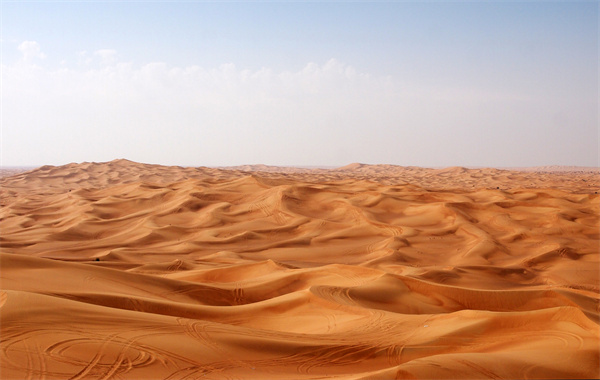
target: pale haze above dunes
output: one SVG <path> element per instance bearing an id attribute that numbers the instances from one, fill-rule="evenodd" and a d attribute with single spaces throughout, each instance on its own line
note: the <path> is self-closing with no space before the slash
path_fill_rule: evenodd
<path id="1" fill-rule="evenodd" d="M 598 166 L 598 2 L 327 2 L 259 3 L 200 2 L 3 2 L 2 81 L 2 166 L 34 166 L 89 161 L 103 162 L 120 157 L 156 164 L 198 166 L 227 166 L 248 164 L 341 166 L 351 162 L 433 167 L 458 166 L 515 167 L 550 165 Z"/>

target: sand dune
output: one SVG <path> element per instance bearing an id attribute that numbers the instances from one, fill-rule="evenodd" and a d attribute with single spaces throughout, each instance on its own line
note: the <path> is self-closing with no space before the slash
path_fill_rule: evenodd
<path id="1" fill-rule="evenodd" d="M 251 165 L 228 169 L 171 167 L 119 161 L 46 166 L 0 178 L 0 379 L 125 379 L 223 379 L 554 378 L 600 378 L 600 197 L 600 179 L 598 170 L 544 168 L 526 171 L 453 167 L 442 169 L 356 164 L 334 169 L 277 168 Z"/>

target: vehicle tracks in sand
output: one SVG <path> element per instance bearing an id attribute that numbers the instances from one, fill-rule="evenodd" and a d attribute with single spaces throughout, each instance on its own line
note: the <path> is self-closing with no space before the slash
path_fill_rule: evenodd
<path id="1" fill-rule="evenodd" d="M 502 377 L 480 365 L 474 363 L 470 361 L 462 359 L 458 359 L 457 362 L 462 364 L 472 369 L 477 373 L 479 373 L 485 378 L 499 380 L 504 378 Z"/>
<path id="2" fill-rule="evenodd" d="M 141 333 L 129 338 L 124 337 L 125 333 L 121 332 L 108 335 L 96 332 L 77 330 L 62 331 L 58 332 L 54 329 L 45 329 L 13 334 L 3 331 L 1 356 L 3 369 L 12 370 L 23 367 L 11 359 L 15 357 L 17 361 L 25 359 L 27 366 L 27 379 L 62 378 L 68 378 L 73 380 L 90 378 L 101 379 L 109 379 L 118 378 L 132 371 L 153 365 L 157 363 L 165 369 L 169 367 L 179 370 L 182 365 L 195 365 L 195 361 L 170 351 L 161 349 L 150 344 L 144 344 L 139 341 L 155 336 L 166 335 L 172 335 L 172 328 L 168 326 L 167 331 L 156 330 L 153 326 L 154 333 Z M 53 342 L 45 343 L 46 349 L 42 348 L 42 341 L 47 341 L 48 336 L 62 337 Z"/>
<path id="3" fill-rule="evenodd" d="M 220 372 L 234 368 L 246 368 L 251 369 L 251 365 L 244 361 L 236 359 L 234 354 L 226 349 L 222 344 L 216 343 L 220 340 L 214 338 L 211 334 L 228 333 L 230 332 L 225 328 L 220 329 L 215 327 L 213 323 L 182 318 L 177 318 L 177 322 L 184 328 L 184 333 L 194 339 L 220 356 L 227 359 L 222 361 L 210 363 L 197 368 L 205 373 Z"/>
<path id="4" fill-rule="evenodd" d="M 246 303 L 245 300 L 244 290 L 243 286 L 240 282 L 236 282 L 235 285 L 233 292 L 234 301 L 234 305 L 243 305 Z"/>
<path id="5" fill-rule="evenodd" d="M 375 344 L 357 342 L 353 340 L 331 338 L 330 334 L 319 334 L 311 336 L 267 330 L 257 330 L 233 329 L 229 326 L 220 326 L 211 322 L 189 320 L 181 318 L 179 322 L 184 328 L 187 335 L 197 340 L 227 360 L 210 363 L 210 371 L 218 371 L 219 376 L 232 369 L 244 368 L 250 371 L 260 367 L 262 372 L 277 374 L 280 368 L 296 368 L 296 373 L 309 376 L 316 368 L 353 366 L 364 360 L 365 357 L 371 357 L 379 355 L 384 352 L 395 352 L 398 348 L 387 346 L 383 347 Z M 224 344 L 216 342 L 223 341 L 223 336 L 234 336 L 243 341 L 248 338 L 258 339 L 258 344 L 275 345 L 271 348 L 262 346 L 267 358 L 245 359 L 238 359 L 234 353 L 234 348 L 229 348 Z M 179 372 L 186 377 L 177 377 L 173 375 L 168 379 L 183 378 L 197 378 L 199 374 L 208 374 L 207 367 L 190 367 Z M 279 351 L 273 347 L 277 347 L 281 344 L 285 345 Z"/>
<path id="6" fill-rule="evenodd" d="M 156 360 L 157 354 L 146 349 L 130 340 L 119 337 L 117 333 L 101 338 L 81 337 L 59 341 L 45 349 L 45 354 L 56 361 L 69 364 L 75 367 L 82 367 L 80 371 L 69 378 L 73 380 L 85 379 L 93 376 L 102 379 L 109 379 L 116 375 L 126 373 L 135 367 L 141 367 L 148 366 Z M 91 358 L 86 358 L 81 352 L 95 352 Z M 112 352 L 119 352 L 116 356 Z"/>

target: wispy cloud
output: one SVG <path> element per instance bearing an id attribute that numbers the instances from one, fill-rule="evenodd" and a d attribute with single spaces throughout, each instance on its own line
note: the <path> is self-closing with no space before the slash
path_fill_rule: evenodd
<path id="1" fill-rule="evenodd" d="M 30 62 L 36 59 L 43 59 L 47 56 L 41 52 L 40 44 L 35 41 L 25 41 L 18 45 L 18 49 L 22 54 L 22 59 L 27 62 Z"/>
<path id="2" fill-rule="evenodd" d="M 562 99 L 553 102 L 523 93 L 465 86 L 456 88 L 420 84 L 387 76 L 373 75 L 334 59 L 323 62 L 309 62 L 299 69 L 276 71 L 267 67 L 252 71 L 229 62 L 212 68 L 193 65 L 181 67 L 162 62 L 155 62 L 138 65 L 120 60 L 116 50 L 108 49 L 79 53 L 79 65 L 50 69 L 32 62 L 43 57 L 39 44 L 30 41 L 20 44 L 23 61 L 2 66 L 3 138 L 3 157 L 16 162 L 26 148 L 34 163 L 113 159 L 120 156 L 150 162 L 218 165 L 260 162 L 282 164 L 344 164 L 352 161 L 401 163 L 426 165 L 461 164 L 487 164 L 481 160 L 465 161 L 467 155 L 503 162 L 504 150 L 482 149 L 481 140 L 490 146 L 502 146 L 528 153 L 529 146 L 537 146 L 540 136 L 551 136 L 548 127 L 562 128 L 566 125 L 595 125 L 585 118 L 587 106 L 576 99 L 569 103 Z M 527 126 L 515 141 L 513 132 L 518 124 Z M 556 112 L 562 115 L 562 125 L 556 125 Z M 70 149 L 61 149 L 67 142 Z"/>
<path id="3" fill-rule="evenodd" d="M 103 65 L 107 65 L 112 64 L 116 62 L 117 54 L 116 50 L 112 49 L 102 49 L 94 51 L 94 55 L 101 59 L 101 64 Z"/>
<path id="4" fill-rule="evenodd" d="M 36 143 L 59 146 L 66 141 L 73 141 L 69 154 L 78 155 L 85 160 L 94 159 L 83 155 L 96 152 L 100 160 L 120 155 L 150 161 L 153 155 L 162 155 L 167 143 L 178 144 L 180 149 L 176 154 L 195 155 L 202 146 L 205 158 L 195 158 L 196 162 L 206 162 L 208 158 L 216 164 L 262 161 L 271 162 L 268 152 L 279 149 L 281 158 L 289 155 L 289 163 L 306 161 L 306 150 L 292 154 L 288 145 L 292 143 L 322 149 L 314 140 L 315 134 L 330 141 L 338 135 L 352 135 L 360 120 L 366 120 L 369 114 L 382 106 L 381 97 L 393 96 L 389 78 L 371 76 L 335 59 L 322 63 L 307 63 L 301 70 L 277 72 L 269 68 L 250 70 L 228 63 L 213 68 L 197 66 L 177 67 L 159 61 L 136 66 L 132 63 L 119 61 L 115 50 L 105 49 L 92 53 L 80 52 L 78 66 L 62 65 L 58 70 L 25 64 L 3 65 L 4 138 L 8 145 L 4 147 L 4 158 L 17 157 L 24 146 L 35 145 L 36 136 L 47 136 Z M 39 147 L 28 149 L 39 155 L 68 156 L 67 152 Z M 33 57 L 40 45 L 27 46 L 28 57 Z M 49 158 L 38 158 L 37 162 L 49 162 Z M 237 151 L 236 155 L 228 154 L 231 149 Z"/>

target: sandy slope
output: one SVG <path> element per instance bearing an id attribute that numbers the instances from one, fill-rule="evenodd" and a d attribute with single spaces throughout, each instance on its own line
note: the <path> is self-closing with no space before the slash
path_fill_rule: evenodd
<path id="1" fill-rule="evenodd" d="M 229 169 L 164 167 L 118 160 L 107 163 L 88 163 L 40 168 L 0 179 L 0 278 L 0 379 L 114 379 L 135 378 L 150 379 L 479 378 L 596 378 L 600 376 L 599 214 L 600 206 L 598 172 L 593 170 L 531 172 L 464 168 L 430 169 L 354 164 L 334 170 L 277 170 L 251 166 Z"/>

